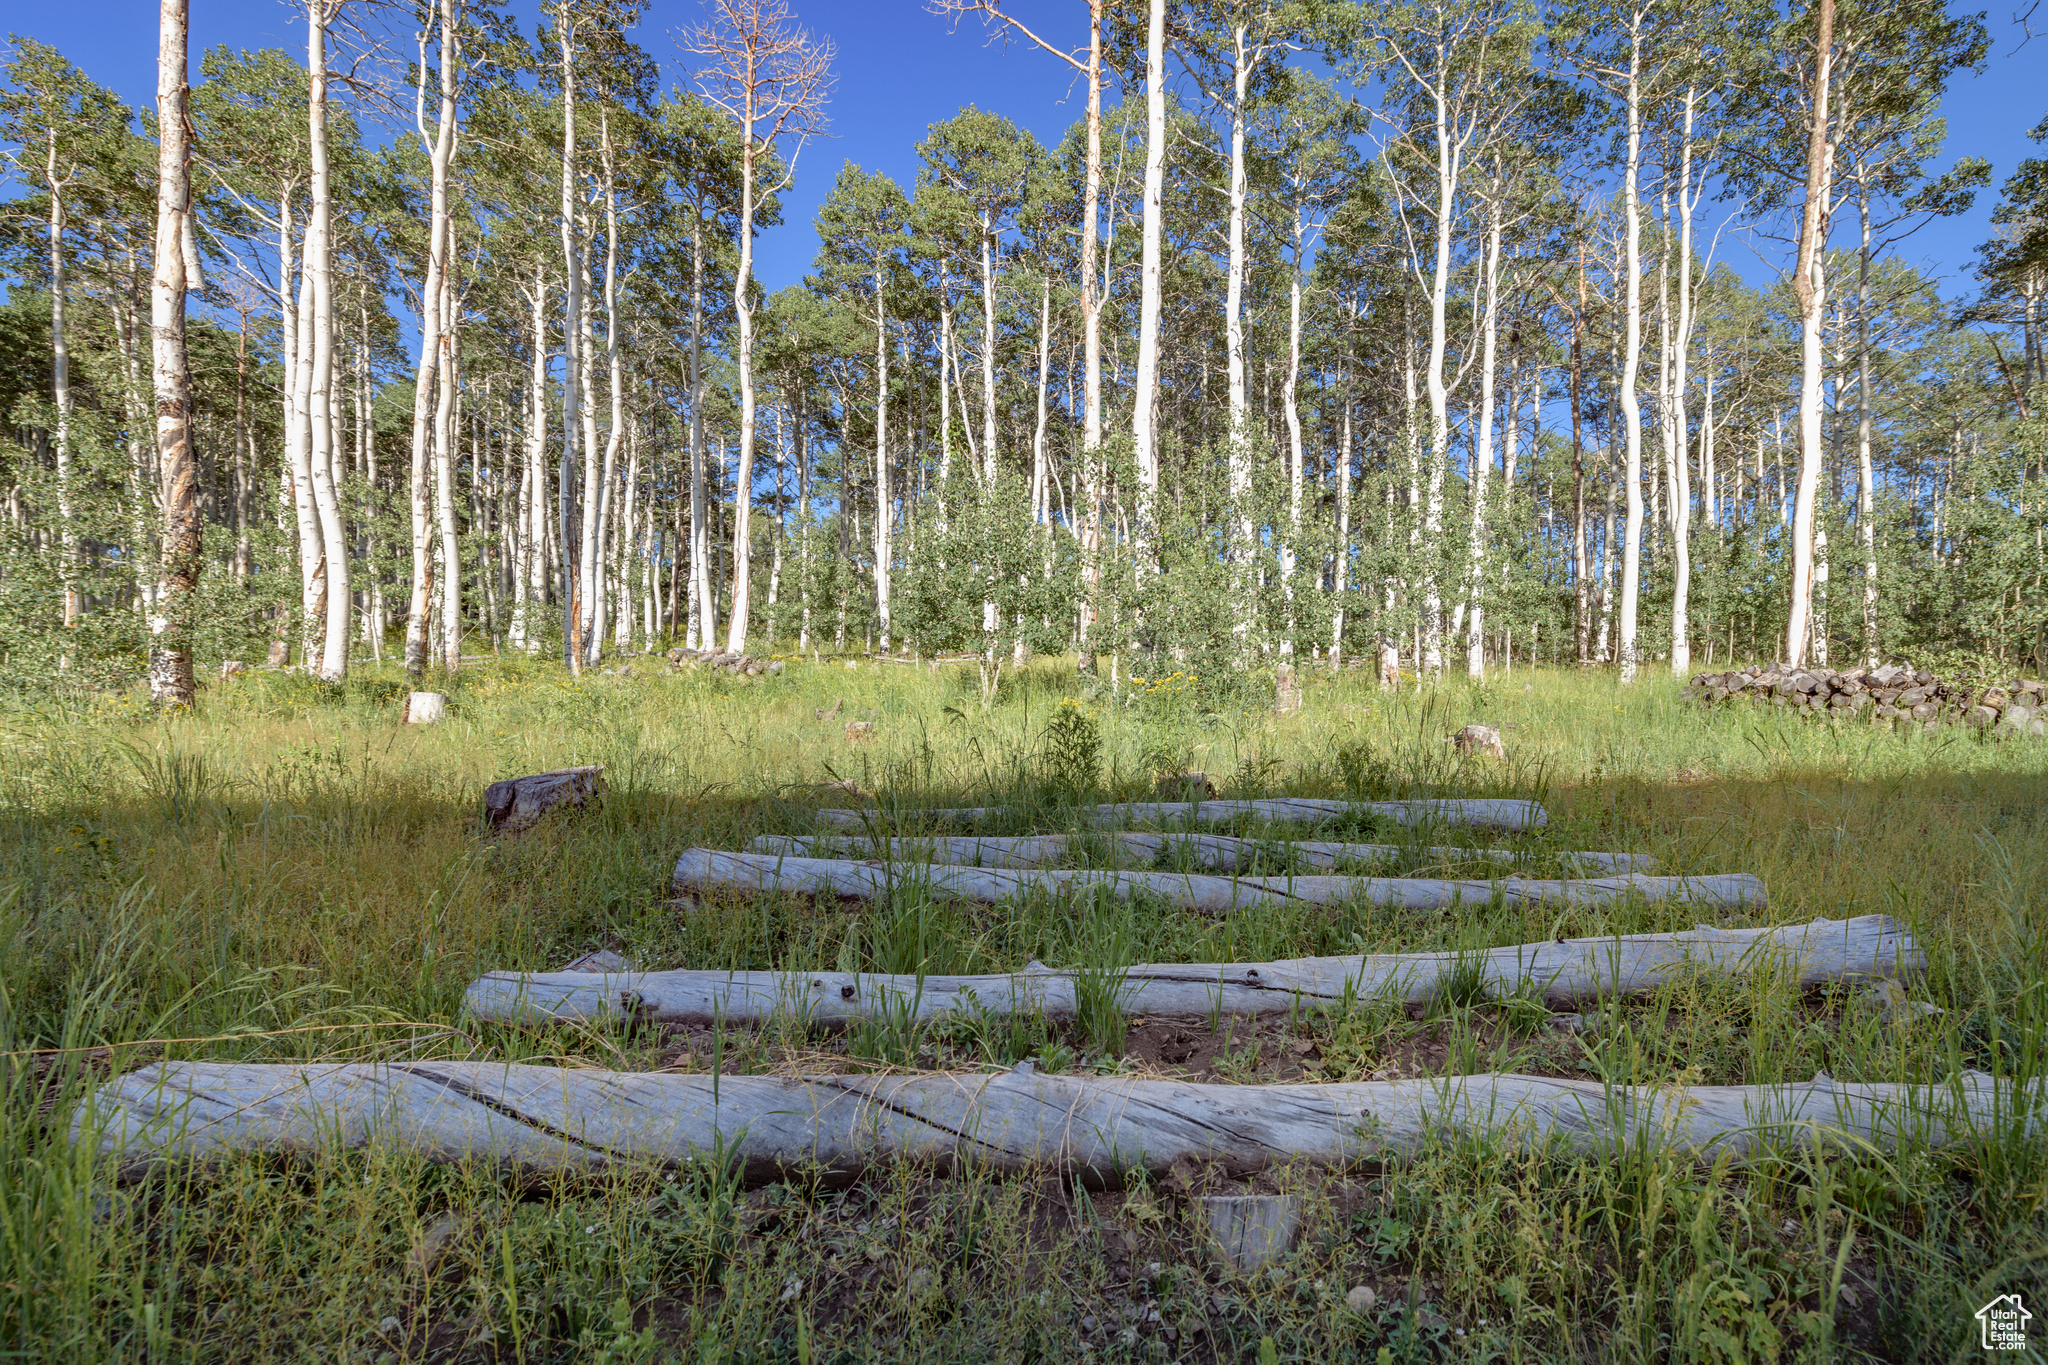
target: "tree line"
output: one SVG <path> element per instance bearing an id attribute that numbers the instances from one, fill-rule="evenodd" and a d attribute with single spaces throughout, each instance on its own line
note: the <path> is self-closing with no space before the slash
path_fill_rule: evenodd
<path id="1" fill-rule="evenodd" d="M 2048 666 L 2041 300 L 2048 273 L 2042 161 L 2011 170 L 1963 299 L 1903 255 L 1916 227 L 1971 206 L 1992 168 L 1945 154 L 1941 92 L 1986 55 L 1983 23 L 1926 0 L 1723 6 L 1706 16 L 1660 0 L 1453 0 L 1390 6 L 1267 0 L 1074 0 L 1072 49 L 990 0 L 934 0 L 965 42 L 978 25 L 1074 75 L 1086 113 L 1051 146 L 1000 112 L 969 107 L 927 129 L 911 184 L 843 163 L 815 220 L 821 250 L 803 284 L 768 293 L 754 277 L 754 242 L 822 157 L 835 54 L 778 0 L 712 0 L 664 63 L 635 42 L 637 0 L 557 0 L 532 33 L 477 0 L 312 0 L 303 51 L 208 51 L 169 138 L 163 109 L 136 111 L 33 38 L 12 40 L 0 113 L 16 193 L 1 208 L 0 658 L 21 686 L 120 684 L 156 655 L 288 662 L 332 683 L 389 651 L 415 676 L 489 649 L 558 654 L 574 672 L 615 654 L 670 646 L 975 654 L 987 681 L 1032 653 L 1070 651 L 1119 677 L 1172 665 L 1224 687 L 1257 663 L 1370 660 L 1386 679 L 1560 659 L 1639 669 L 1764 657 L 1823 663 L 1951 653 Z M 190 294 L 186 444 L 164 443 L 167 265 Z M 1760 285 L 1729 266 L 1741 250 L 1782 267 Z"/>

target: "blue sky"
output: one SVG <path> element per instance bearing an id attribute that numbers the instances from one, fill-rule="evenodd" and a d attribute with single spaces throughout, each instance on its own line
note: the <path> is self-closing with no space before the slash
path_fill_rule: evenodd
<path id="1" fill-rule="evenodd" d="M 1022 42 L 991 45 L 978 20 L 959 24 L 927 12 L 920 0 L 791 0 L 805 25 L 833 39 L 838 53 L 831 136 L 805 149 L 784 226 L 764 233 L 759 245 L 759 275 L 770 290 L 800 280 L 815 251 L 812 217 L 844 159 L 887 172 L 907 186 L 915 174 L 914 146 L 928 126 L 970 103 L 1002 112 L 1050 143 L 1083 111 L 1083 95 L 1065 64 Z M 2048 111 L 2048 89 L 2040 79 L 2048 39 L 2022 46 L 2025 34 L 2009 9 L 1986 13 L 1994 44 L 1984 73 L 1955 81 L 1943 107 L 1949 122 L 1948 156 L 1979 154 L 1993 163 L 1994 187 L 1969 214 L 1925 226 L 1904 248 L 1908 258 L 1943 277 L 1945 293 L 1967 292 L 1974 249 L 1987 235 L 1996 186 L 2026 154 L 2048 155 L 2024 136 Z M 154 100 L 156 7 L 138 0 L 30 4 L 13 0 L 0 27 L 54 45 L 93 78 L 137 106 Z M 303 21 L 279 0 L 192 0 L 193 55 L 218 43 L 303 51 Z M 702 13 L 694 0 L 653 0 L 638 36 L 672 83 L 687 79 L 687 64 L 672 35 Z M 1051 39 L 1079 43 L 1085 35 L 1081 0 L 1011 0 L 1008 7 Z M 1722 259 L 1755 279 L 1781 268 L 1777 245 L 1761 240 L 1752 247 L 1724 242 Z M 532 4 L 518 5 L 531 27 Z"/>

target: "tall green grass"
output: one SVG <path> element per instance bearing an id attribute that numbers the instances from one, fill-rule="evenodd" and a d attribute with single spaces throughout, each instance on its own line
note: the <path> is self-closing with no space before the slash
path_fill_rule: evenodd
<path id="1" fill-rule="evenodd" d="M 1114 1191 L 895 1170 L 837 1190 L 819 1179 L 745 1192 L 716 1159 L 688 1178 L 649 1171 L 545 1186 L 384 1150 L 287 1163 L 247 1158 L 112 1182 L 71 1122 L 97 1078 L 146 1058 L 357 1059 L 470 1056 L 652 1066 L 672 1044 L 629 1026 L 485 1029 L 459 1017 L 461 988 L 481 969 L 549 967 L 605 942 L 649 965 L 945 973 L 1015 969 L 1034 959 L 1079 973 L 1087 1018 L 1065 1033 L 1030 1018 L 956 1020 L 940 1031 L 885 1017 L 847 1041 L 856 1064 L 1121 1067 L 1115 968 L 1136 960 L 1260 960 L 1332 952 L 1470 949 L 1560 935 L 1690 928 L 1695 911 L 1645 903 L 1563 910 L 1490 904 L 1423 916 L 1371 906 L 1259 909 L 1215 921 L 1148 904 L 1036 895 L 991 908 L 943 903 L 912 869 L 879 904 L 851 908 L 778 897 L 672 905 L 666 883 L 680 849 L 812 829 L 821 784 L 849 779 L 874 793 L 877 831 L 917 831 L 923 806 L 1005 805 L 989 833 L 1074 829 L 1074 804 L 1149 795 L 1155 773 L 1200 768 L 1231 795 L 1498 795 L 1542 798 L 1553 825 L 1511 844 L 1542 860 L 1568 848 L 1649 851 L 1671 871 L 1756 871 L 1771 888 L 1765 923 L 1884 911 L 1910 922 L 1931 956 L 1923 997 L 1947 1013 L 1895 1029 L 1847 992 L 1799 997 L 1781 981 L 1686 979 L 1608 1012 L 1572 1056 L 1573 1075 L 1631 1084 L 1839 1079 L 1942 1081 L 1966 1066 L 2038 1084 L 2048 1003 L 2048 746 L 1803 723 L 1777 713 L 1690 710 L 1670 684 L 1543 672 L 1398 696 L 1312 674 L 1302 714 L 1199 713 L 1185 697 L 1127 702 L 1050 663 L 1009 675 L 986 708 L 973 670 L 800 664 L 771 684 L 658 672 L 572 682 L 550 667 L 509 660 L 453 678 L 445 724 L 400 727 L 398 678 L 365 676 L 338 693 L 291 676 L 245 675 L 168 721 L 123 706 L 4 717 L 0 744 L 0 1349 L 31 1360 L 459 1360 L 1264 1359 L 1298 1360 L 1964 1358 L 1984 1300 L 2048 1288 L 2048 1156 L 2019 1120 L 1945 1152 L 1837 1150 L 1701 1165 L 1649 1147 L 1588 1161 L 1455 1134 L 1399 1171 L 1273 1176 L 1309 1200 L 1308 1236 L 1279 1272 L 1246 1280 L 1209 1263 L 1178 1189 Z M 1414 1025 L 1379 1002 L 1299 1023 L 1332 1078 L 1369 1075 L 1403 1028 L 1445 1028 L 1455 1066 L 1510 1065 L 1542 1039 L 1527 1007 L 1470 990 Z M 482 836 L 480 791 L 502 776 L 599 761 L 611 786 L 602 807 L 503 842 Z M 718 1031 L 713 1064 L 726 1071 L 850 1064 L 790 1028 Z M 1393 871 L 1442 870 L 1422 850 L 1472 835 L 1359 821 L 1324 834 L 1399 844 Z M 1508 762 L 1460 758 L 1445 738 L 1473 720 L 1505 727 Z M 876 742 L 847 747 L 842 721 L 873 711 Z M 1344 1307 L 1357 1284 L 1377 1290 L 1370 1312 Z"/>

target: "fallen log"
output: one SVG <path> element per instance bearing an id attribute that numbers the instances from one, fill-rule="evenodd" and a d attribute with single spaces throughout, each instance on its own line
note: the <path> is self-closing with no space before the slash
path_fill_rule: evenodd
<path id="1" fill-rule="evenodd" d="M 950 865 L 1014 868 L 1049 868 L 1071 860 L 1080 841 L 1066 835 L 1006 836 L 908 836 L 888 839 L 854 835 L 798 836 L 762 835 L 749 842 L 750 852 L 802 857 L 858 858 L 880 854 L 892 861 L 931 861 Z M 1097 836 L 1123 857 L 1138 863 L 1152 863 L 1167 849 L 1188 850 L 1203 867 L 1219 871 L 1235 871 L 1251 861 L 1257 851 L 1275 849 L 1273 842 L 1207 834 L 1126 832 Z M 1411 851 L 1399 845 L 1304 841 L 1288 841 L 1279 845 L 1305 867 L 1332 869 L 1349 862 L 1373 862 Z M 1552 856 L 1568 866 L 1616 872 L 1648 872 L 1657 864 L 1650 855 L 1596 852 L 1561 852 Z M 1529 856 L 1515 850 L 1431 846 L 1421 851 L 1432 858 L 1448 862 L 1482 861 L 1513 865 Z"/>
<path id="2" fill-rule="evenodd" d="M 1183 802 L 1127 802 L 1074 808 L 1071 813 L 1078 822 L 1099 827 L 1183 821 L 1192 824 L 1222 823 L 1246 817 L 1272 822 L 1325 823 L 1348 816 L 1367 815 L 1410 826 L 1434 823 L 1518 831 L 1547 826 L 1547 814 L 1539 802 L 1501 799 L 1444 799 L 1386 802 L 1362 802 L 1301 798 Z M 1008 807 L 901 810 L 895 818 L 952 824 L 984 822 L 1008 814 Z M 816 812 L 821 825 L 857 830 L 875 828 L 888 812 L 826 808 Z"/>
<path id="3" fill-rule="evenodd" d="M 680 856 L 672 879 L 675 890 L 686 895 L 733 889 L 751 894 L 824 894 L 858 900 L 885 898 L 907 888 L 927 891 L 932 897 L 993 904 L 1027 891 L 1068 892 L 1104 888 L 1120 900 L 1139 892 L 1194 912 L 1216 915 L 1259 905 L 1343 904 L 1360 901 L 1420 911 L 1486 903 L 1497 894 L 1511 903 L 1605 905 L 1634 896 L 1727 907 L 1762 907 L 1768 898 L 1762 881 L 1749 873 L 1667 878 L 1631 873 L 1605 878 L 1463 880 L 1342 876 L 1229 877 L 1134 869 L 1017 869 L 908 862 L 892 863 L 691 849 Z"/>
<path id="4" fill-rule="evenodd" d="M 1535 942 L 1477 951 L 1318 957 L 1249 964 L 1140 964 L 1124 969 L 1114 995 L 1125 1013 L 1146 1017 L 1258 1016 L 1346 1006 L 1374 1000 L 1426 1005 L 1457 977 L 1488 999 L 1530 991 L 1555 1010 L 1568 1010 L 1652 990 L 1693 971 L 1738 976 L 1773 970 L 1802 990 L 1827 983 L 1914 977 L 1925 971 L 1925 958 L 1904 924 L 1883 915 L 1762 929 L 1697 928 L 1684 932 Z M 836 1026 L 871 1017 L 995 1016 L 1034 1012 L 1058 1023 L 1074 1019 L 1087 974 L 1032 964 L 1020 973 L 968 976 L 923 976 L 826 972 L 713 971 L 488 973 L 470 985 L 464 999 L 469 1015 L 492 1023 L 539 1024 L 562 1020 L 634 1018 L 671 1023 L 759 1023 L 773 1018 Z"/>
<path id="5" fill-rule="evenodd" d="M 1339 1167 L 1405 1159 L 1456 1133 L 1496 1132 L 1518 1149 L 1554 1143 L 1574 1153 L 1604 1158 L 1637 1145 L 1662 1145 L 1707 1156 L 1783 1146 L 1941 1144 L 2017 1123 L 2030 1135 L 2042 1128 L 2040 1085 L 2021 1090 L 1974 1071 L 1937 1085 L 1813 1081 L 1748 1087 L 1605 1087 L 1601 1082 L 1503 1074 L 1346 1084 L 1243 1086 L 1039 1074 L 1027 1063 L 1008 1073 L 962 1075 L 720 1076 L 608 1071 L 483 1062 L 359 1064 L 156 1063 L 101 1085 L 75 1112 L 71 1132 L 132 1177 L 173 1159 L 217 1160 L 236 1154 L 316 1156 L 383 1145 L 442 1163 L 475 1160 L 521 1170 L 568 1174 L 626 1165 L 683 1169 L 723 1152 L 750 1184 L 810 1174 L 844 1179 L 872 1167 L 911 1162 L 949 1172 L 1060 1172 L 1109 1186 L 1136 1170 L 1162 1176 L 1177 1162 L 1209 1163 L 1239 1177 L 1292 1161 Z"/>
<path id="6" fill-rule="evenodd" d="M 484 824 L 499 834 L 515 834 L 533 826 L 549 811 L 559 808 L 580 808 L 600 797 L 605 789 L 603 764 L 571 768 L 493 782 L 484 795 Z"/>

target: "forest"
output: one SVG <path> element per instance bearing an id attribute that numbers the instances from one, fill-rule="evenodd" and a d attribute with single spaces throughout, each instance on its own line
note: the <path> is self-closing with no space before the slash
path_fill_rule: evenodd
<path id="1" fill-rule="evenodd" d="M 7 48 L 0 128 L 12 176 L 1 222 L 0 655 L 11 687 L 119 687 L 140 678 L 158 636 L 201 661 L 289 664 L 330 682 L 388 655 L 416 675 L 486 652 L 535 652 L 580 668 L 663 647 L 980 655 L 986 668 L 1067 651 L 1119 678 L 1162 658 L 1221 688 L 1251 660 L 1372 664 L 1388 680 L 1555 660 L 1688 672 L 1739 661 L 2048 663 L 2041 310 L 2048 258 L 2043 162 L 1994 173 L 1951 140 L 1937 110 L 1949 80 L 1985 60 L 1984 23 L 1921 0 L 1838 0 L 1804 9 L 1468 0 L 1381 7 L 1313 0 L 1085 5 L 1086 43 L 1070 51 L 994 0 L 939 0 L 914 18 L 1070 71 L 1086 112 L 1050 147 L 998 111 L 969 107 L 928 127 L 913 184 L 829 160 L 833 47 L 778 0 L 713 0 L 658 53 L 640 3 L 560 0 L 533 30 L 475 0 L 311 6 L 304 51 L 212 49 L 188 83 L 190 483 L 151 440 L 150 287 L 157 245 L 157 110 L 131 108 L 55 49 L 21 36 Z M 804 283 L 766 293 L 752 259 L 796 176 L 834 176 Z M 1938 280 L 1906 256 L 1914 228 L 1996 192 L 1995 229 L 1966 281 Z"/>

